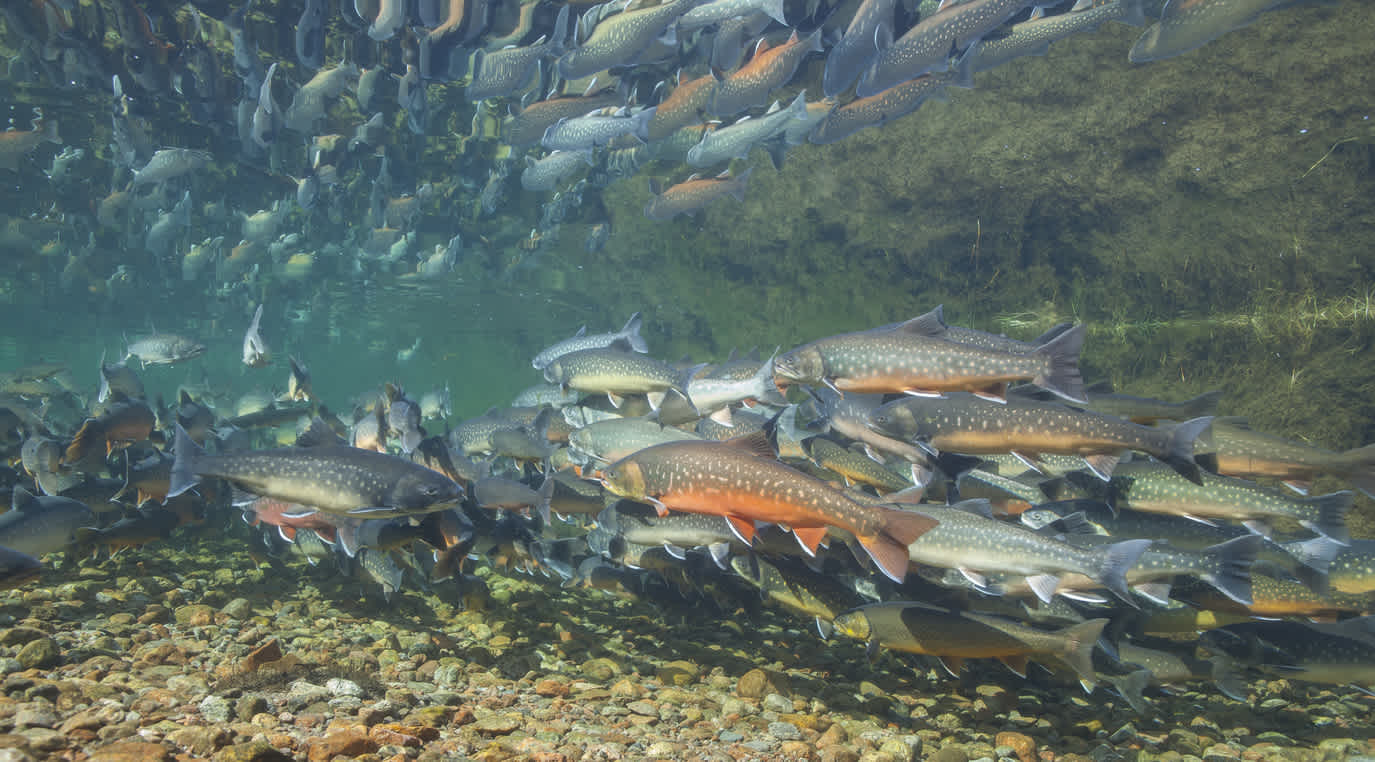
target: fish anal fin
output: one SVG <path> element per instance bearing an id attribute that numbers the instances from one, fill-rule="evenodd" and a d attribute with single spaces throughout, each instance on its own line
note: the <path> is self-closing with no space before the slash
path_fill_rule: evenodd
<path id="1" fill-rule="evenodd" d="M 945 655 L 947 656 L 937 656 L 938 661 L 948 674 L 954 677 L 958 677 L 963 667 L 964 661 L 963 657 L 953 656 Z"/>
<path id="2" fill-rule="evenodd" d="M 751 544 L 756 533 L 756 529 L 753 521 L 734 515 L 727 515 L 726 518 L 732 529 L 745 544 Z"/>
<path id="3" fill-rule="evenodd" d="M 827 529 L 824 525 L 815 527 L 794 527 L 793 532 L 796 537 L 809 554 L 815 555 L 822 542 L 827 537 Z"/>
<path id="4" fill-rule="evenodd" d="M 1028 656 L 1025 654 L 1008 654 L 997 657 L 997 660 L 1003 664 L 1010 670 L 1022 678 L 1026 677 L 1028 662 Z"/>

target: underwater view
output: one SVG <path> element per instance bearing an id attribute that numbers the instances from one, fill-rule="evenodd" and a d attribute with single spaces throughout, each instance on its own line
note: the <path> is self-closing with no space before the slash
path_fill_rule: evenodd
<path id="1" fill-rule="evenodd" d="M 986 760 L 1027 762 L 1375 760 L 1375 32 L 1375 3 L 1339 0 L 5 0 L 0 11 L 0 493 L 0 760 Z"/>

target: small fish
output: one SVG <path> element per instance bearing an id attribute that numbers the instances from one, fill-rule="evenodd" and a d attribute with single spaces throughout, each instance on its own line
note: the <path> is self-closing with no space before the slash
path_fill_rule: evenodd
<path id="1" fill-rule="evenodd" d="M 39 577 L 42 570 L 42 563 L 31 555 L 4 547 L 0 547 L 0 589 L 13 589 L 21 586 Z"/>
<path id="2" fill-rule="evenodd" d="M 306 0 L 304 9 L 295 29 L 295 50 L 298 62 L 306 69 L 313 71 L 320 69 L 324 61 L 326 8 L 326 0 Z"/>
<path id="3" fill-rule="evenodd" d="M 1212 655 L 1214 680 L 1224 694 L 1238 701 L 1247 701 L 1240 668 L 1253 668 L 1270 675 L 1287 679 L 1336 685 L 1354 685 L 1369 695 L 1375 680 L 1375 618 L 1362 617 L 1332 624 L 1316 624 L 1282 621 L 1267 621 L 1238 623 L 1207 631 L 1200 636 L 1198 646 Z"/>
<path id="4" fill-rule="evenodd" d="M 930 394 L 955 391 L 969 391 L 1002 400 L 1009 382 L 1027 380 L 1072 402 L 1082 402 L 1082 379 L 1079 369 L 1079 356 L 1085 333 L 1083 326 L 1072 328 L 1028 354 L 986 349 L 943 338 L 947 328 L 930 313 L 894 326 L 834 336 L 814 341 L 782 355 L 775 364 L 779 383 L 798 383 L 829 386 L 840 392 Z"/>
<path id="5" fill-rule="evenodd" d="M 209 152 L 199 150 L 179 148 L 165 148 L 157 151 L 142 168 L 134 172 L 132 183 L 134 187 L 147 184 L 164 182 L 200 169 L 210 162 L 212 157 Z"/>
<path id="6" fill-rule="evenodd" d="M 30 131 L 9 130 L 0 132 L 0 168 L 18 171 L 20 161 L 44 142 L 61 144 L 62 140 L 58 135 L 56 122 L 39 119 L 34 122 Z"/>
<path id="7" fill-rule="evenodd" d="M 715 200 L 729 196 L 742 203 L 752 168 L 735 177 L 730 176 L 729 169 L 712 178 L 702 178 L 694 174 L 685 181 L 665 188 L 655 180 L 650 179 L 650 190 L 654 196 L 646 205 L 644 211 L 646 218 L 656 221 L 670 220 L 681 214 L 693 214 Z"/>
<path id="8" fill-rule="evenodd" d="M 595 113 L 561 120 L 548 128 L 541 139 L 541 145 L 548 150 L 580 151 L 603 147 L 620 137 L 630 135 L 644 143 L 648 140 L 648 123 L 657 108 L 651 107 L 632 112 L 628 107 L 623 107 L 611 114 Z"/>
<path id="9" fill-rule="evenodd" d="M 428 513 L 450 507 L 462 499 L 463 489 L 455 481 L 422 466 L 394 456 L 342 446 L 292 447 L 211 456 L 194 443 L 183 429 L 177 428 L 175 448 L 176 457 L 170 474 L 169 496 L 174 497 L 194 487 L 202 476 L 218 477 L 247 492 L 301 504 L 326 512 L 377 518 Z"/>
<path id="10" fill-rule="evenodd" d="M 790 81 L 803 60 L 810 53 L 823 51 L 818 29 L 805 38 L 800 38 L 795 29 L 787 42 L 769 48 L 762 39 L 749 62 L 727 77 L 720 76 L 708 105 L 708 111 L 716 117 L 730 117 L 754 106 L 767 103 L 769 94 Z"/>
<path id="11" fill-rule="evenodd" d="M 686 396 L 685 388 L 692 371 L 685 374 L 675 367 L 631 351 L 631 338 L 618 338 L 609 347 L 582 349 L 558 355 L 542 369 L 546 381 L 589 394 L 606 394 L 613 406 L 619 407 L 627 394 L 647 394 L 652 409 L 657 409 L 670 391 Z"/>
<path id="12" fill-rule="evenodd" d="M 88 456 L 100 454 L 98 444 L 103 444 L 105 457 L 116 451 L 148 439 L 155 425 L 155 416 L 151 408 L 143 401 L 124 399 L 109 406 L 100 416 L 86 419 L 66 449 L 63 459 L 64 464 L 81 464 Z"/>
<path id="13" fill-rule="evenodd" d="M 828 52 L 822 79 L 822 93 L 827 98 L 833 98 L 844 93 L 867 68 L 878 52 L 875 42 L 875 34 L 880 24 L 893 17 L 894 0 L 862 0 L 839 42 L 835 43 Z"/>
<path id="14" fill-rule="evenodd" d="M 288 356 L 290 371 L 288 379 L 288 389 L 285 399 L 289 401 L 304 401 L 308 402 L 314 400 L 310 374 L 308 369 L 293 356 Z"/>
<path id="15" fill-rule="evenodd" d="M 1087 688 L 1097 682 L 1097 676 L 1092 663 L 1092 651 L 1108 619 L 1094 619 L 1055 631 L 1043 631 L 1004 618 L 970 612 L 954 612 L 921 603 L 885 602 L 865 606 L 837 617 L 834 622 L 835 631 L 848 637 L 867 642 L 873 654 L 881 647 L 912 653 L 936 656 L 948 673 L 957 677 L 965 659 L 973 658 L 995 658 L 1019 675 L 1025 676 L 1029 657 L 1051 656 L 1073 668 Z"/>
<path id="16" fill-rule="evenodd" d="M 122 363 L 132 358 L 138 359 L 143 367 L 150 365 L 168 365 L 193 359 L 204 354 L 207 349 L 204 345 L 192 339 L 175 334 L 159 333 L 140 338 L 128 344 Z"/>
<path id="17" fill-rule="evenodd" d="M 561 56 L 558 62 L 559 73 L 566 80 L 580 79 L 616 65 L 630 62 L 645 49 L 678 18 L 700 4 L 701 0 L 670 0 L 659 5 L 624 11 L 599 21 L 588 38 Z"/>
<path id="18" fill-rule="evenodd" d="M 967 51 L 980 39 L 1001 25 L 1015 13 L 1032 4 L 1032 0 L 969 0 L 962 3 L 947 4 L 915 25 L 899 39 L 893 40 L 892 21 L 886 19 L 877 26 L 874 38 L 879 52 L 860 78 L 855 92 L 858 97 L 867 97 L 931 71 L 944 71 L 949 65 L 951 51 Z"/>
<path id="19" fill-rule="evenodd" d="M 573 431 L 569 437 L 569 450 L 579 459 L 585 462 L 612 463 L 648 446 L 665 442 L 701 439 L 696 435 L 644 418 L 625 418 L 617 417 L 587 424 Z"/>
<path id="20" fill-rule="evenodd" d="M 562 184 L 567 178 L 587 167 L 596 166 L 591 149 L 570 151 L 553 151 L 537 160 L 532 157 L 526 156 L 527 167 L 522 171 L 520 182 L 523 189 L 530 191 L 550 191 Z"/>
<path id="21" fill-rule="evenodd" d="M 95 522 L 94 514 L 88 506 L 70 498 L 33 495 L 19 485 L 13 489 L 11 509 L 0 516 L 0 547 L 37 558 L 46 554 L 66 549 L 75 541 L 78 528 Z"/>
<path id="22" fill-rule="evenodd" d="M 730 559 L 731 568 L 752 585 L 757 586 L 765 600 L 784 609 L 812 619 L 820 636 L 824 639 L 829 638 L 833 631 L 833 622 L 839 616 L 864 604 L 867 600 L 851 586 L 831 575 L 815 572 L 795 560 L 780 558 L 765 560 L 756 556 L 738 555 Z"/>
<path id="23" fill-rule="evenodd" d="M 410 347 L 406 347 L 401 349 L 396 352 L 396 359 L 399 364 L 407 364 L 411 362 L 420 348 L 422 341 L 422 337 L 417 336 Z"/>
<path id="24" fill-rule="evenodd" d="M 1292 4 L 1295 0 L 1170 0 L 1163 9 L 1159 20 L 1150 26 L 1133 45 L 1128 54 L 1128 60 L 1133 63 L 1144 63 L 1176 56 L 1193 50 L 1229 32 L 1247 25 L 1258 18 L 1264 12 Z"/>
<path id="25" fill-rule="evenodd" d="M 578 350 L 609 347 L 619 340 L 628 342 L 630 350 L 641 353 L 648 353 L 648 347 L 640 333 L 642 322 L 640 313 L 635 312 L 619 332 L 587 335 L 585 325 L 580 327 L 573 337 L 556 343 L 540 351 L 532 361 L 532 367 L 538 370 L 544 370 L 551 362 L 564 355 Z"/>
<path id="26" fill-rule="evenodd" d="M 252 321 L 243 338 L 242 351 L 242 362 L 249 367 L 257 368 L 264 367 L 270 363 L 270 353 L 265 342 L 260 335 L 260 322 L 264 305 L 260 303 L 256 309 Z"/>
<path id="27" fill-rule="evenodd" d="M 1024 401 L 1014 395 L 1002 404 L 967 393 L 952 392 L 941 398 L 907 397 L 884 405 L 870 413 L 868 424 L 881 435 L 915 443 L 933 452 L 949 451 L 964 454 L 1013 453 L 1030 468 L 1038 468 L 1037 454 L 1048 453 L 1080 456 L 1097 477 L 1107 482 L 1125 451 L 1144 452 L 1161 460 L 1196 485 L 1204 482 L 1194 455 L 1194 441 L 1208 428 L 1213 419 L 1206 417 L 1160 427 L 1145 427 L 1126 420 L 1055 403 Z"/>
<path id="28" fill-rule="evenodd" d="M 763 116 L 756 118 L 745 117 L 726 127 L 719 128 L 703 134 L 699 143 L 688 150 L 686 159 L 689 166 L 702 168 L 735 158 L 747 158 L 752 149 L 782 135 L 790 123 L 808 118 L 805 91 L 798 94 L 789 106 L 783 108 L 777 100 Z"/>
<path id="29" fill-rule="evenodd" d="M 1330 474 L 1344 480 L 1369 496 L 1375 497 L 1375 444 L 1338 452 L 1288 439 L 1252 429 L 1244 419 L 1232 418 L 1216 418 L 1209 436 L 1199 442 L 1200 450 L 1216 453 L 1218 473 L 1236 477 L 1278 479 L 1295 491 L 1305 495 L 1320 474 Z"/>
<path id="30" fill-rule="evenodd" d="M 543 37 L 530 45 L 506 48 L 492 51 L 479 50 L 474 57 L 472 81 L 465 90 L 465 96 L 471 101 L 480 101 L 495 97 L 504 97 L 520 91 L 528 86 L 541 61 L 548 57 L 556 58 L 563 54 L 568 25 L 569 7 L 565 5 L 560 9 L 551 35 L 547 40 Z"/>

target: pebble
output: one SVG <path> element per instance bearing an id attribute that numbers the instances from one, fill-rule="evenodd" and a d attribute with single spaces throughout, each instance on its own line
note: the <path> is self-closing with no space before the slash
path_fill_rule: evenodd
<path id="1" fill-rule="evenodd" d="M 43 636 L 28 642 L 21 648 L 15 658 L 22 669 L 46 669 L 57 665 L 61 658 L 61 649 L 55 640 L 50 637 Z"/>
<path id="2" fill-rule="evenodd" d="M 788 722 L 776 721 L 768 723 L 768 733 L 775 738 L 781 740 L 800 740 L 802 736 L 801 730 L 796 726 Z"/>
<path id="3" fill-rule="evenodd" d="M 232 715 L 230 702 L 221 696 L 211 695 L 206 697 L 199 703 L 198 708 L 203 718 L 212 723 L 227 723 Z"/>

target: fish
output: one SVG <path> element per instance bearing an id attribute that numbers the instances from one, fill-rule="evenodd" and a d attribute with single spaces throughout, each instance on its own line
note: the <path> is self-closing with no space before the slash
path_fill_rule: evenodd
<path id="1" fill-rule="evenodd" d="M 399 386 L 389 383 L 385 387 L 383 401 L 385 401 L 385 419 L 387 426 L 387 437 L 398 443 L 403 453 L 408 455 L 417 448 L 426 435 L 421 425 L 422 414 L 419 404 L 405 395 L 404 391 Z"/>
<path id="2" fill-rule="evenodd" d="M 1293 4 L 1295 0 L 1171 0 L 1163 7 L 1159 20 L 1151 25 L 1132 46 L 1128 53 L 1128 60 L 1133 63 L 1144 63 L 1172 57 L 1191 51 L 1229 32 L 1247 25 L 1267 11 Z"/>
<path id="3" fill-rule="evenodd" d="M 1355 595 L 1368 595 L 1375 592 L 1375 540 L 1362 540 L 1351 540 L 1349 545 L 1340 548 L 1330 562 L 1327 578 L 1331 590 L 1341 593 Z"/>
<path id="4" fill-rule="evenodd" d="M 681 128 L 701 121 L 714 92 L 718 80 L 711 73 L 683 82 L 681 69 L 678 75 L 678 83 L 667 96 L 658 105 L 648 125 L 647 138 L 651 143 L 663 140 Z"/>
<path id="5" fill-rule="evenodd" d="M 681 214 L 694 214 L 713 201 L 728 196 L 743 203 L 748 180 L 754 168 L 749 168 L 733 178 L 728 169 L 714 177 L 703 178 L 695 174 L 684 181 L 665 188 L 656 180 L 650 179 L 650 190 L 654 197 L 645 206 L 644 213 L 646 218 L 656 221 L 670 220 Z"/>
<path id="6" fill-rule="evenodd" d="M 578 151 L 604 147 L 619 137 L 630 135 L 645 143 L 648 139 L 647 126 L 655 111 L 655 107 L 644 108 L 632 113 L 628 107 L 622 107 L 609 115 L 596 112 L 582 116 L 563 119 L 548 128 L 541 139 L 541 146 L 550 150 Z"/>
<path id="7" fill-rule="evenodd" d="M 1237 701 L 1247 701 L 1241 668 L 1256 669 L 1271 676 L 1294 680 L 1335 685 L 1354 685 L 1369 695 L 1375 683 L 1375 622 L 1367 616 L 1332 624 L 1314 624 L 1285 621 L 1263 621 L 1232 624 L 1205 632 L 1199 637 L 1198 648 L 1210 653 L 1213 664 L 1213 677 L 1220 691 Z"/>
<path id="8" fill-rule="evenodd" d="M 156 151 L 142 168 L 135 171 L 132 180 L 132 186 L 136 187 L 147 184 L 164 182 L 201 169 L 212 160 L 210 152 L 195 149 L 175 148 L 165 148 Z"/>
<path id="9" fill-rule="evenodd" d="M 19 587 L 39 577 L 43 568 L 41 562 L 31 555 L 5 547 L 0 547 L 0 589 L 13 589 Z"/>
<path id="10" fill-rule="evenodd" d="M 647 48 L 679 17 L 700 4 L 701 0 L 670 0 L 655 6 L 623 11 L 599 21 L 588 37 L 558 58 L 558 72 L 566 80 L 577 80 L 619 64 L 628 63 Z"/>
<path id="11" fill-rule="evenodd" d="M 986 349 L 942 338 L 946 328 L 929 313 L 892 327 L 837 335 L 810 342 L 780 356 L 776 362 L 776 376 L 780 385 L 795 383 L 829 386 L 839 392 L 930 394 L 955 391 L 970 391 L 996 399 L 1004 399 L 1008 383 L 1027 380 L 1069 401 L 1083 401 L 1079 357 L 1085 333 L 1082 325 L 1063 332 L 1029 355 Z"/>
<path id="12" fill-rule="evenodd" d="M 880 494 L 902 490 L 915 486 L 910 478 L 906 478 L 866 455 L 862 450 L 850 449 L 830 439 L 819 436 L 805 439 L 802 446 L 809 459 L 817 465 L 842 476 L 847 484 L 861 484 L 874 487 Z"/>
<path id="13" fill-rule="evenodd" d="M 404 573 L 403 569 L 396 563 L 391 552 L 372 548 L 364 548 L 359 550 L 358 559 L 359 566 L 372 579 L 382 587 L 384 598 L 389 601 L 394 594 L 400 590 Z"/>
<path id="14" fill-rule="evenodd" d="M 948 68 L 952 51 L 968 51 L 975 43 L 1019 11 L 1032 4 L 1034 0 L 970 0 L 966 2 L 946 5 L 918 23 L 897 40 L 893 39 L 892 21 L 887 18 L 877 25 L 874 37 L 878 52 L 868 67 L 860 76 L 855 92 L 858 97 L 867 97 L 931 71 L 943 71 Z"/>
<path id="15" fill-rule="evenodd" d="M 139 547 L 169 537 L 174 529 L 183 524 L 183 518 L 178 512 L 153 505 L 121 518 L 108 526 L 98 528 L 87 526 L 77 529 L 74 543 L 82 547 L 92 549 L 105 548 L 111 557 L 126 549 Z"/>
<path id="16" fill-rule="evenodd" d="M 552 191 L 570 176 L 588 167 L 595 166 L 592 149 L 584 149 L 570 151 L 553 151 L 537 160 L 532 157 L 526 156 L 526 167 L 522 172 L 520 179 L 521 187 L 528 191 Z"/>
<path id="17" fill-rule="evenodd" d="M 1014 396 L 1002 404 L 965 393 L 950 392 L 944 398 L 908 397 L 888 403 L 870 413 L 868 424 L 881 435 L 916 442 L 934 452 L 948 451 L 965 454 L 1013 453 L 1034 469 L 1038 452 L 1080 456 L 1099 479 L 1109 480 L 1125 451 L 1133 450 L 1154 456 L 1195 484 L 1203 484 L 1202 471 L 1194 457 L 1194 442 L 1213 422 L 1208 416 L 1159 427 L 1147 427 L 1125 420 L 1054 403 L 1021 401 Z"/>
<path id="18" fill-rule="evenodd" d="M 727 21 L 734 18 L 762 14 L 782 25 L 786 26 L 783 0 L 712 0 L 692 8 L 677 20 L 678 31 L 688 31 Z"/>
<path id="19" fill-rule="evenodd" d="M 284 398 L 288 401 L 313 401 L 314 398 L 309 370 L 293 356 L 288 356 L 290 372 L 288 379 L 288 390 Z"/>
<path id="20" fill-rule="evenodd" d="M 569 450 L 585 462 L 612 463 L 651 445 L 672 441 L 684 441 L 701 439 L 697 435 L 641 417 L 622 418 L 618 417 L 590 423 L 572 432 L 569 437 Z"/>
<path id="21" fill-rule="evenodd" d="M 692 513 L 672 513 L 661 517 L 653 506 L 627 501 L 619 501 L 605 507 L 596 517 L 595 524 L 603 545 L 613 536 L 621 541 L 644 546 L 663 546 L 672 555 L 683 559 L 687 548 L 705 548 L 719 568 L 724 568 L 734 546 L 740 542 L 727 520 L 720 516 Z"/>
<path id="22" fill-rule="evenodd" d="M 875 34 L 880 24 L 893 17 L 894 0 L 862 0 L 839 41 L 832 45 L 827 55 L 822 81 L 822 93 L 827 98 L 834 98 L 844 93 L 867 68 L 878 51 L 875 42 Z"/>
<path id="23" fill-rule="evenodd" d="M 823 50 L 820 38 L 819 29 L 802 39 L 795 29 L 786 42 L 770 48 L 761 40 L 749 62 L 727 77 L 716 73 L 718 80 L 708 104 L 708 111 L 716 117 L 729 117 L 766 102 L 770 93 L 789 82 L 807 55 Z"/>
<path id="24" fill-rule="evenodd" d="M 859 503 L 824 482 L 778 462 L 763 432 L 724 442 L 671 442 L 648 447 L 597 471 L 604 488 L 619 496 L 653 503 L 662 515 L 670 509 L 725 516 L 744 543 L 753 540 L 757 522 L 779 523 L 788 527 L 813 556 L 831 526 L 851 532 L 888 577 L 900 582 L 907 574 L 907 547 L 936 525 L 936 520 L 922 513 Z"/>
<path id="25" fill-rule="evenodd" d="M 1292 520 L 1341 544 L 1347 544 L 1351 538 L 1346 526 L 1346 517 L 1353 505 L 1354 494 L 1348 490 L 1309 498 L 1300 498 L 1241 479 L 1217 475 L 1201 471 L 1197 482 L 1184 478 L 1172 468 L 1158 463 L 1134 460 L 1118 465 L 1108 486 L 1107 499 L 1111 505 L 1143 512 L 1172 514 L 1207 523 L 1216 520 L 1238 521 L 1259 534 L 1270 536 L 1269 522 L 1275 519 Z"/>
<path id="26" fill-rule="evenodd" d="M 1323 473 L 1338 477 L 1369 496 L 1375 497 L 1375 444 L 1338 452 L 1254 430 L 1244 419 L 1224 417 L 1216 419 L 1208 437 L 1198 443 L 1202 451 L 1215 452 L 1218 474 L 1238 477 L 1279 479 L 1287 486 L 1302 494 L 1307 494 L 1313 482 Z"/>
<path id="27" fill-rule="evenodd" d="M 630 316 L 619 332 L 587 335 L 585 325 L 579 328 L 574 336 L 556 343 L 540 351 L 532 360 L 532 367 L 537 370 L 543 370 L 553 361 L 574 351 L 610 347 L 618 341 L 626 341 L 631 352 L 648 353 L 648 345 L 641 335 L 642 321 L 640 313 L 636 312 Z"/>
<path id="28" fill-rule="evenodd" d="M 548 128 L 562 120 L 625 105 L 625 98 L 614 90 L 608 89 L 592 92 L 595 82 L 589 88 L 589 94 L 573 97 L 554 97 L 528 104 L 517 110 L 513 107 L 511 117 L 503 124 L 501 136 L 505 143 L 515 148 L 523 148 L 539 143 Z M 655 117 L 651 117 L 651 125 L 659 113 L 656 109 Z"/>
<path id="29" fill-rule="evenodd" d="M 37 119 L 29 131 L 9 130 L 0 132 L 0 167 L 18 172 L 19 162 L 45 142 L 59 144 L 63 142 L 58 134 L 56 121 Z"/>
<path id="30" fill-rule="evenodd" d="M 305 6 L 295 29 L 295 50 L 298 63 L 306 69 L 313 71 L 318 70 L 323 66 L 325 49 L 326 32 L 325 28 L 326 10 L 326 0 L 305 0 Z"/>
<path id="31" fill-rule="evenodd" d="M 473 484 L 473 498 L 479 507 L 494 510 L 500 509 L 520 512 L 533 516 L 538 516 L 547 523 L 551 514 L 550 503 L 556 485 L 551 478 L 546 478 L 540 489 L 536 490 L 518 481 L 485 473 L 486 469 L 480 466 L 479 477 Z"/>
<path id="32" fill-rule="evenodd" d="M 302 504 L 330 513 L 376 518 L 424 514 L 456 505 L 463 497 L 463 488 L 449 478 L 413 462 L 390 455 L 338 445 L 300 448 L 292 447 L 211 456 L 192 441 L 183 428 L 176 429 L 175 458 L 170 476 L 169 497 L 174 497 L 194 487 L 202 476 L 222 478 L 239 488 L 255 494 Z"/>
<path id="33" fill-rule="evenodd" d="M 264 367 L 270 363 L 270 353 L 265 342 L 260 335 L 260 322 L 264 305 L 260 303 L 256 309 L 251 323 L 244 335 L 242 347 L 242 362 L 249 367 L 257 368 Z"/>
<path id="34" fill-rule="evenodd" d="M 468 101 L 481 101 L 490 98 L 508 96 L 527 87 L 543 59 L 559 57 L 564 53 L 568 22 L 569 9 L 566 5 L 560 9 L 551 34 L 547 39 L 543 36 L 530 45 L 506 48 L 492 51 L 480 50 L 476 53 L 473 62 L 474 75 L 464 91 Z"/>
<path id="35" fill-rule="evenodd" d="M 144 368 L 150 365 L 170 365 L 199 357 L 207 351 L 205 345 L 193 339 L 175 334 L 167 333 L 155 333 L 135 340 L 127 345 L 126 354 L 121 362 L 127 363 L 129 359 L 138 359 Z"/>
<path id="36" fill-rule="evenodd" d="M 1147 22 L 1140 0 L 1108 0 L 1102 3 L 1091 0 L 1078 0 L 1067 12 L 1037 17 L 1012 25 L 1004 35 L 982 40 L 966 58 L 973 73 L 986 71 L 1021 57 L 1045 55 L 1053 42 L 1093 30 L 1106 21 L 1113 20 L 1133 26 L 1144 26 Z"/>
<path id="37" fill-rule="evenodd" d="M 755 118 L 745 117 L 728 126 L 706 132 L 698 143 L 688 150 L 685 162 L 691 167 L 702 168 L 735 158 L 746 158 L 753 148 L 780 136 L 791 122 L 805 119 L 807 112 L 804 90 L 796 96 L 789 106 L 783 107 L 776 101 L 763 117 Z"/>
<path id="38" fill-rule="evenodd" d="M 572 390 L 563 390 L 557 385 L 545 383 L 539 383 L 526 388 L 517 394 L 510 404 L 514 407 L 533 406 L 546 406 L 561 408 L 576 404 L 582 398 L 581 394 Z"/>
<path id="39" fill-rule="evenodd" d="M 34 496 L 21 486 L 15 486 L 12 492 L 11 510 L 0 515 L 0 547 L 37 558 L 49 553 L 61 551 L 70 547 L 76 538 L 78 528 L 91 524 L 95 519 L 94 514 L 88 506 L 70 498 L 47 496 Z"/>
<path id="40" fill-rule="evenodd" d="M 625 394 L 647 394 L 652 408 L 657 409 L 669 391 L 683 394 L 692 371 L 685 373 L 672 366 L 634 352 L 631 338 L 617 338 L 609 347 L 580 349 L 557 356 L 543 368 L 545 381 L 586 393 L 605 393 L 613 405 L 619 406 Z"/>
<path id="41" fill-rule="evenodd" d="M 765 600 L 787 610 L 812 619 L 819 636 L 826 640 L 833 632 L 833 622 L 839 616 L 864 604 L 867 600 L 851 586 L 831 575 L 816 572 L 795 561 L 781 558 L 765 560 L 756 556 L 738 555 L 730 558 L 730 566 L 737 574 L 759 589 Z"/>
<path id="42" fill-rule="evenodd" d="M 984 500 L 967 500 L 949 507 L 923 505 L 920 509 L 939 523 L 908 546 L 909 558 L 915 563 L 958 570 L 978 587 L 988 587 L 985 574 L 999 572 L 1025 577 L 1028 588 L 1042 601 L 1050 601 L 1058 589 L 1061 577 L 1074 573 L 1094 580 L 1126 602 L 1135 605 L 1127 580 L 1127 574 L 1152 544 L 1151 539 L 1128 539 L 1100 548 L 1085 549 L 1029 530 L 1017 525 L 993 519 L 991 506 Z"/>
<path id="43" fill-rule="evenodd" d="M 1092 663 L 1092 652 L 1108 619 L 1093 619 L 1054 631 L 1043 631 L 1000 617 L 969 612 L 956 612 L 921 603 L 896 601 L 870 604 L 843 614 L 834 620 L 834 632 L 868 643 L 872 654 L 880 648 L 936 656 L 949 675 L 957 676 L 965 660 L 971 658 L 995 658 L 1019 675 L 1025 676 L 1027 663 L 1031 657 L 1048 656 L 1062 661 L 1073 669 L 1087 688 L 1097 682 L 1097 676 Z"/>
<path id="44" fill-rule="evenodd" d="M 1209 391 L 1187 400 L 1176 402 L 1140 397 L 1112 392 L 1111 384 L 1099 383 L 1088 385 L 1085 389 L 1085 407 L 1090 410 L 1120 417 L 1142 424 L 1151 424 L 1164 420 L 1181 421 L 1203 416 L 1213 416 L 1223 393 L 1219 391 Z"/>
<path id="45" fill-rule="evenodd" d="M 84 463 L 87 457 L 100 454 L 99 444 L 103 444 L 105 456 L 136 443 L 148 440 L 155 424 L 155 414 L 147 404 L 140 400 L 123 399 L 110 405 L 99 416 L 86 419 L 67 447 L 63 456 L 63 464 L 73 465 Z"/>
<path id="46" fill-rule="evenodd" d="M 973 86 L 968 66 L 962 63 L 949 71 L 923 75 L 864 98 L 860 98 L 832 109 L 807 135 L 808 142 L 820 145 L 836 142 L 864 128 L 881 126 L 915 111 L 928 99 L 943 97 L 945 89 L 951 86 L 969 88 Z"/>

